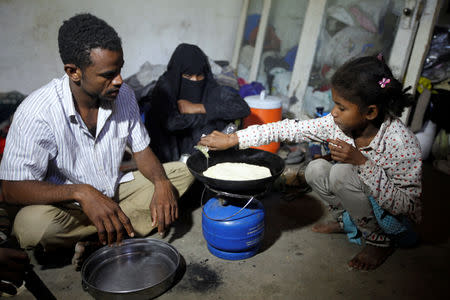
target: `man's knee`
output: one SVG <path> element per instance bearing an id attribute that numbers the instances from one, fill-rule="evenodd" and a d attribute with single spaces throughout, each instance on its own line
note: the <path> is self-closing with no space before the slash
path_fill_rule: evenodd
<path id="1" fill-rule="evenodd" d="M 309 185 L 314 184 L 317 180 L 321 180 L 329 176 L 330 164 L 329 162 L 323 159 L 315 159 L 317 160 L 312 160 L 307 166 L 305 170 L 305 178 L 307 182 Z"/>
<path id="2" fill-rule="evenodd" d="M 164 163 L 163 166 L 168 176 L 171 176 L 169 175 L 173 174 L 176 176 L 180 176 L 185 177 L 183 176 L 188 176 L 192 177 L 192 175 L 189 170 L 186 164 L 182 162 L 177 161 L 173 161 L 173 162 Z"/>
<path id="3" fill-rule="evenodd" d="M 177 162 L 171 162 L 163 164 L 163 165 L 168 176 L 171 181 L 177 189 L 181 195 L 186 191 L 193 182 L 194 178 L 190 171 L 185 163 L 176 161 Z"/>
<path id="4" fill-rule="evenodd" d="M 56 235 L 61 227 L 55 222 L 55 207 L 48 205 L 30 205 L 22 208 L 17 214 L 14 221 L 13 232 L 20 244 L 22 248 L 30 248 L 35 247 L 38 243 L 45 244 L 46 239 L 54 235 Z"/>

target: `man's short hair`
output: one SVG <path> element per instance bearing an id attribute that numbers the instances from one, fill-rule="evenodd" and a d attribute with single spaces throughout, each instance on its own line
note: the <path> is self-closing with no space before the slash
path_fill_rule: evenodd
<path id="1" fill-rule="evenodd" d="M 76 15 L 65 21 L 63 23 L 59 30 L 58 39 L 58 43 L 60 55 L 63 62 L 65 64 L 71 63 L 82 69 L 91 64 L 90 56 L 90 52 L 92 49 L 99 48 L 115 51 L 122 51 L 121 40 L 116 31 L 104 21 L 88 13 Z"/>

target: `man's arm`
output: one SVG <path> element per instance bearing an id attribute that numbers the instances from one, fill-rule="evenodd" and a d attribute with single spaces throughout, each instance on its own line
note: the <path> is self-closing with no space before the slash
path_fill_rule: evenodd
<path id="1" fill-rule="evenodd" d="M 138 168 L 141 173 L 154 184 L 155 188 L 152 200 L 150 206 L 152 221 L 152 226 L 158 225 L 158 232 L 162 235 L 167 227 L 178 218 L 178 207 L 177 200 L 178 198 L 177 191 L 169 180 L 161 164 L 158 159 L 148 146 L 144 150 L 134 153 L 134 157 Z"/>
<path id="2" fill-rule="evenodd" d="M 13 181 L 4 180 L 6 181 L 2 181 L 2 188 L 5 202 L 9 203 L 22 205 L 53 204 L 74 200 L 80 202 L 84 199 L 77 199 L 80 195 L 77 191 L 81 185 L 57 185 L 45 182 L 35 180 Z"/>
<path id="3" fill-rule="evenodd" d="M 100 241 L 104 244 L 120 243 L 123 238 L 123 229 L 125 229 L 129 236 L 134 236 L 134 231 L 130 221 L 120 208 L 118 204 L 111 199 L 107 197 L 90 185 L 86 184 L 73 184 L 57 185 L 45 182 L 37 181 L 2 181 L 2 190 L 5 202 L 10 203 L 23 205 L 42 204 L 55 204 L 74 200 L 80 203 L 83 210 L 97 229 Z"/>

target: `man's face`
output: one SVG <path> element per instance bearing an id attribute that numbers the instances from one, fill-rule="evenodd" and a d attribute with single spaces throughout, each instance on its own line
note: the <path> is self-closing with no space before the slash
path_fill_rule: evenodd
<path id="1" fill-rule="evenodd" d="M 92 63 L 83 69 L 80 86 L 84 91 L 87 94 L 94 99 L 98 99 L 102 101 L 106 101 L 110 102 L 115 100 L 118 94 L 123 81 L 120 73 L 124 63 L 122 51 L 113 51 L 99 48 L 91 49 L 90 56 Z"/>
<path id="2" fill-rule="evenodd" d="M 358 105 L 345 99 L 338 94 L 336 90 L 332 89 L 332 97 L 335 104 L 331 112 L 331 116 L 332 115 L 336 124 L 345 134 L 350 134 L 355 131 L 362 129 L 366 125 L 367 121 L 364 114 L 361 113 Z"/>

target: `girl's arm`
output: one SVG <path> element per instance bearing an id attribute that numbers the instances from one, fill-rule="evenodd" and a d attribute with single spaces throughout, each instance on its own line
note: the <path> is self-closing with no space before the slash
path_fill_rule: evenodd
<path id="1" fill-rule="evenodd" d="M 328 115 L 317 119 L 302 121 L 287 119 L 277 122 L 261 125 L 254 125 L 242 130 L 240 130 L 233 134 L 229 135 L 215 131 L 209 135 L 202 138 L 199 142 L 200 145 L 208 146 L 212 150 L 222 150 L 227 149 L 238 144 L 240 149 L 244 149 L 253 146 L 258 146 L 268 144 L 272 142 L 285 141 L 295 142 L 304 141 L 310 141 L 325 142 L 329 137 L 333 137 L 337 127 L 334 123 L 332 115 Z"/>
<path id="2" fill-rule="evenodd" d="M 326 142 L 328 138 L 333 138 L 337 127 L 334 123 L 332 116 L 330 114 L 325 117 L 303 121 L 287 119 L 277 122 L 261 125 L 250 126 L 246 129 L 238 131 L 237 134 L 239 142 L 239 147 L 242 149 L 254 146 L 258 146 L 268 144 L 272 142 L 282 142 L 287 141 L 292 142 L 309 141 Z"/>

